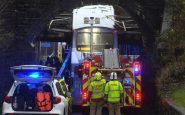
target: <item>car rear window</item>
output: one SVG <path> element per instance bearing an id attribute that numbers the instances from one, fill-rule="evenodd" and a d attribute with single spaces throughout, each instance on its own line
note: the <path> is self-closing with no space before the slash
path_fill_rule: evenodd
<path id="1" fill-rule="evenodd" d="M 13 96 L 12 104 L 12 108 L 16 111 L 49 111 L 51 110 L 53 105 L 52 103 L 53 97 L 52 90 L 50 86 L 50 85 L 42 83 L 43 84 L 32 84 L 22 83 L 18 85 L 15 90 Z M 49 103 L 46 103 L 44 100 L 49 100 Z M 47 99 L 46 99 L 45 94 L 48 94 Z M 38 97 L 40 94 L 41 96 L 38 99 Z M 47 106 L 46 110 L 45 107 L 45 106 Z M 41 95 L 42 93 L 43 95 L 43 96 Z M 40 107 L 43 106 L 43 108 Z"/>
<path id="2" fill-rule="evenodd" d="M 30 70 L 26 69 L 20 70 L 22 69 L 16 69 L 18 70 L 14 70 L 13 73 L 14 79 L 17 81 L 25 82 L 30 83 L 35 83 L 37 84 L 43 82 L 51 81 L 53 78 L 53 71 L 51 70 Z"/>

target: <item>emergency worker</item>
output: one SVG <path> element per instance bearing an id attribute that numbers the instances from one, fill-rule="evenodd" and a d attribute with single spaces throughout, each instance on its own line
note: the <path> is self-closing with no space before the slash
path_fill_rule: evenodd
<path id="1" fill-rule="evenodd" d="M 104 102 L 104 91 L 105 83 L 106 83 L 104 79 L 102 79 L 102 74 L 100 72 L 96 72 L 94 77 L 95 77 L 94 81 L 91 82 L 89 88 L 90 105 L 90 115 L 102 115 L 102 109 Z"/>
<path id="2" fill-rule="evenodd" d="M 116 72 L 112 72 L 110 78 L 110 80 L 107 84 L 106 82 L 105 91 L 105 98 L 108 103 L 108 105 L 109 115 L 121 115 L 120 110 L 120 102 L 123 96 L 123 87 L 121 83 L 117 80 L 117 74 Z"/>
<path id="3" fill-rule="evenodd" d="M 63 96 L 67 97 L 66 96 L 67 91 L 66 93 L 67 89 L 68 88 L 64 87 L 64 85 L 65 83 L 63 79 L 59 79 L 58 82 L 59 80 L 59 84 L 61 88 L 60 87 L 61 90 L 60 92 Z"/>

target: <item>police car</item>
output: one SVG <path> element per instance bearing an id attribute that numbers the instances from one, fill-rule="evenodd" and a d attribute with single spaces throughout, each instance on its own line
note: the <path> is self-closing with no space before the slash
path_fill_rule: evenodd
<path id="1" fill-rule="evenodd" d="M 39 65 L 20 65 L 22 66 L 17 66 L 11 67 L 11 72 L 15 80 L 9 92 L 5 98 L 4 99 L 2 110 L 2 115 L 54 115 L 67 115 L 71 114 L 69 110 L 71 110 L 70 105 L 69 107 L 70 101 L 70 94 L 67 89 L 67 87 L 65 87 L 65 93 L 63 92 L 61 84 L 58 80 L 54 78 L 55 68 Z"/>

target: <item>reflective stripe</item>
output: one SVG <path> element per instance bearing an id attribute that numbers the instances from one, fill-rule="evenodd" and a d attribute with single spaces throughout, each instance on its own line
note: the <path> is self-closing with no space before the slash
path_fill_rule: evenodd
<path id="1" fill-rule="evenodd" d="M 136 89 L 137 91 L 141 91 L 141 75 L 137 75 L 139 76 L 136 76 Z"/>
<path id="2" fill-rule="evenodd" d="M 91 65 L 90 64 L 90 69 L 88 73 L 86 75 L 85 73 L 83 74 L 82 83 L 82 92 L 88 92 L 88 91 L 90 87 L 90 84 L 93 80 L 94 82 L 94 76 L 93 75 L 95 71 L 96 73 L 96 67 L 95 67 Z M 82 107 L 83 106 L 88 106 L 89 104 L 88 100 L 87 100 L 83 101 Z"/>
<path id="3" fill-rule="evenodd" d="M 135 97 L 137 92 L 141 92 L 141 73 L 137 74 L 139 73 L 135 74 L 133 69 L 132 67 L 128 67 L 127 69 L 126 67 L 125 74 L 126 78 L 130 78 L 129 79 L 131 82 L 131 87 L 129 88 L 125 88 L 124 91 L 124 106 L 131 106 L 140 107 L 141 105 L 141 104 L 140 102 L 137 106 L 136 101 L 136 97 Z"/>
<path id="4" fill-rule="evenodd" d="M 83 89 L 87 88 L 89 85 L 90 81 L 91 80 L 88 79 L 84 80 L 83 87 Z M 85 76 L 85 75 L 84 74 L 84 76 Z"/>
<path id="5" fill-rule="evenodd" d="M 66 93 L 62 85 L 64 81 L 61 79 L 59 81 L 60 88 L 61 86 L 62 92 L 65 96 L 66 94 Z"/>
<path id="6" fill-rule="evenodd" d="M 131 87 L 129 88 L 124 89 L 124 106 L 133 106 L 135 101 L 134 102 L 135 88 L 135 79 L 133 71 L 133 68 L 131 67 L 127 67 L 129 68 L 126 68 L 125 72 L 125 76 L 127 79 L 128 77 L 131 83 Z"/>
<path id="7" fill-rule="evenodd" d="M 113 92 L 116 91 L 114 92 L 119 91 L 121 93 L 120 91 L 122 90 L 109 90 L 109 92 Z"/>
<path id="8" fill-rule="evenodd" d="M 136 91 L 137 93 L 141 93 L 141 75 L 140 74 L 136 76 Z M 141 107 L 141 103 L 139 103 L 135 105 L 137 106 L 135 107 L 140 108 Z M 142 100 L 141 99 L 141 101 L 142 101 Z"/>

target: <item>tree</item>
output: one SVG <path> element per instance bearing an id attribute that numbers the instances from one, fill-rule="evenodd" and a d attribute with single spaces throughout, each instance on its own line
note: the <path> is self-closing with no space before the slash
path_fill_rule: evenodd
<path id="1" fill-rule="evenodd" d="M 180 55 L 181 57 L 184 53 L 185 45 L 184 47 L 185 39 L 185 0 L 168 0 L 166 4 L 168 4 L 170 7 L 172 12 L 169 13 L 172 13 L 172 20 L 171 27 L 162 33 L 157 40 L 157 44 L 160 45 L 161 43 L 164 44 L 165 47 L 163 47 L 166 54 L 165 56 L 163 55 L 161 55 L 161 60 L 167 62 L 167 61 L 171 62 L 177 60 Z"/>

